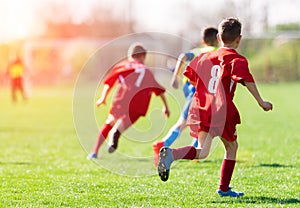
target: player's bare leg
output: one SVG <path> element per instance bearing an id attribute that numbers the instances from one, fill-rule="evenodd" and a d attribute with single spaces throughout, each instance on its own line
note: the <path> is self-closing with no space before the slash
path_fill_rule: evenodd
<path id="1" fill-rule="evenodd" d="M 139 114 L 130 114 L 129 116 L 121 118 L 116 121 L 113 129 L 114 129 L 113 137 L 112 138 L 111 143 L 108 148 L 108 152 L 111 153 L 115 152 L 118 146 L 120 137 L 123 132 L 131 126 L 139 119 L 141 115 Z"/>
<path id="2" fill-rule="evenodd" d="M 169 177 L 170 169 L 172 163 L 176 160 L 184 159 L 188 159 L 192 160 L 197 158 L 198 159 L 202 159 L 206 158 L 209 154 L 213 138 L 209 133 L 203 131 L 199 133 L 199 139 L 200 147 L 201 148 L 197 149 L 193 146 L 186 146 L 179 148 L 172 149 L 168 147 L 163 147 L 160 151 L 160 159 L 158 165 L 158 173 L 162 181 L 167 181 Z"/>
<path id="3" fill-rule="evenodd" d="M 93 150 L 87 157 L 87 159 L 96 159 L 98 156 L 98 152 L 100 148 L 106 139 L 115 122 L 115 118 L 111 115 L 109 115 L 108 118 L 105 123 L 100 130 L 98 134 L 97 140 L 94 146 Z"/>
<path id="4" fill-rule="evenodd" d="M 197 153 L 195 159 L 203 159 L 207 158 L 210 152 L 211 147 L 212 143 L 214 137 L 209 133 L 204 131 L 200 131 L 198 137 L 198 144 Z"/>

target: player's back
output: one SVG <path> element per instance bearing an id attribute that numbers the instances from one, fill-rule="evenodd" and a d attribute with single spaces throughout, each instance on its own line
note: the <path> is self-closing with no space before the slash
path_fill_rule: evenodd
<path id="1" fill-rule="evenodd" d="M 204 53 L 203 56 L 200 56 L 197 61 L 197 73 L 202 81 L 203 86 L 201 87 L 203 91 L 203 87 L 208 90 L 206 91 L 212 95 L 216 95 L 217 90 L 221 91 L 229 95 L 232 100 L 236 86 L 236 84 L 232 79 L 235 75 L 235 70 L 243 70 L 248 65 L 247 60 L 233 49 L 227 48 L 221 48 L 216 51 L 208 53 Z"/>
<path id="2" fill-rule="evenodd" d="M 188 67 L 185 74 L 191 81 L 195 83 L 196 88 L 195 101 L 197 103 L 191 103 L 192 107 L 199 110 L 201 116 L 201 120 L 216 126 L 221 125 L 225 118 L 228 113 L 235 115 L 236 110 L 232 100 L 233 98 L 236 83 L 232 81 L 232 70 L 234 66 L 235 61 L 242 59 L 243 61 L 243 57 L 234 50 L 225 48 L 221 48 L 216 51 L 212 52 L 204 53 L 194 59 Z M 213 117 L 214 121 L 211 121 Z"/>
<path id="3" fill-rule="evenodd" d="M 152 93 L 158 95 L 165 91 L 163 87 L 159 85 L 151 71 L 144 65 L 138 62 L 134 61 L 124 62 L 120 65 L 113 71 L 114 75 L 113 77 L 117 78 L 119 81 L 119 88 L 116 94 L 114 101 L 114 105 L 118 105 L 125 109 L 129 109 L 137 111 L 141 113 L 141 114 L 145 114 L 148 108 Z M 109 79 L 106 80 L 109 82 Z"/>

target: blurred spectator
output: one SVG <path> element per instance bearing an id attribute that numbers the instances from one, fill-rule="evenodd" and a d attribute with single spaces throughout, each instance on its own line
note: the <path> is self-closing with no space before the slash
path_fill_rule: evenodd
<path id="1" fill-rule="evenodd" d="M 24 101 L 27 99 L 27 96 L 24 89 L 24 81 L 23 79 L 26 68 L 23 62 L 20 57 L 18 57 L 10 63 L 8 65 L 7 70 L 7 74 L 9 77 L 11 81 L 11 86 L 12 100 L 13 102 L 17 102 L 17 95 L 18 91 L 19 91 Z"/>

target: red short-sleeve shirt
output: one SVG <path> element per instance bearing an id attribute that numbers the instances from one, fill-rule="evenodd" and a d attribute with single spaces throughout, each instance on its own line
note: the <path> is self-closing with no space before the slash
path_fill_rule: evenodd
<path id="1" fill-rule="evenodd" d="M 147 68 L 143 64 L 133 60 L 127 60 L 115 65 L 109 75 L 105 78 L 104 83 L 112 87 L 118 79 L 119 84 L 118 89 L 113 99 L 111 110 L 110 110 L 113 115 L 119 118 L 129 113 L 144 116 L 148 109 L 152 93 L 159 95 L 165 92 L 165 89 L 155 80 L 154 76 L 151 71 Z"/>
<path id="2" fill-rule="evenodd" d="M 184 73 L 185 76 L 195 83 L 196 91 L 189 110 L 189 115 L 187 125 L 191 126 L 191 135 L 197 138 L 200 129 L 214 129 L 211 133 L 215 136 L 221 136 L 231 141 L 236 139 L 235 132 L 235 126 L 240 123 L 240 117 L 238 111 L 233 102 L 233 98 L 237 83 L 244 84 L 244 80 L 248 82 L 255 82 L 249 70 L 247 59 L 239 54 L 234 49 L 226 48 L 220 48 L 216 51 L 201 54 L 191 62 Z M 231 133 L 228 135 L 224 135 L 225 129 L 231 129 Z"/>

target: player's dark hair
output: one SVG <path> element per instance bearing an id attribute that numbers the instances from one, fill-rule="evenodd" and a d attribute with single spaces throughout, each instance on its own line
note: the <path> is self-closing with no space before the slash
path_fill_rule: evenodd
<path id="1" fill-rule="evenodd" d="M 212 46 L 217 44 L 217 38 L 218 30 L 216 28 L 210 27 L 203 30 L 202 38 L 203 36 L 203 41 L 207 44 Z"/>
<path id="2" fill-rule="evenodd" d="M 221 38 L 224 43 L 230 43 L 234 41 L 235 39 L 241 35 L 241 31 L 242 25 L 238 18 L 231 17 L 225 19 L 220 23 L 218 28 L 218 32 Z"/>
<path id="3" fill-rule="evenodd" d="M 147 51 L 146 50 L 142 45 L 138 43 L 135 43 L 131 45 L 128 50 L 128 56 L 130 57 L 134 57 L 132 58 L 138 57 L 142 55 L 146 55 Z"/>

